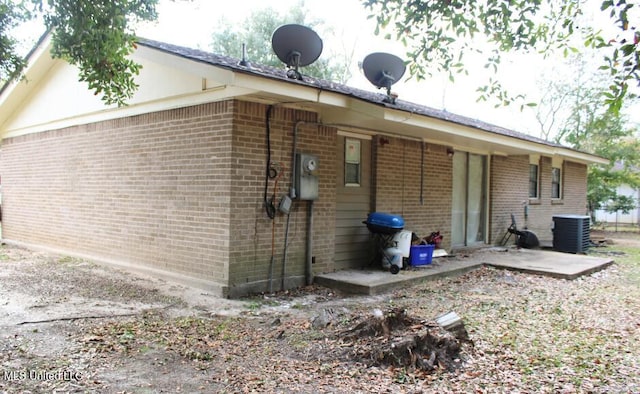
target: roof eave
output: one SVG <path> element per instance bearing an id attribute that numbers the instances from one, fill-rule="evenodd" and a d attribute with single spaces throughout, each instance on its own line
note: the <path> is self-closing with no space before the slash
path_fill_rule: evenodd
<path id="1" fill-rule="evenodd" d="M 54 62 L 50 55 L 51 45 L 51 34 L 47 31 L 39 40 L 27 57 L 27 65 L 23 72 L 22 77 L 15 78 L 4 85 L 0 91 L 0 106 L 3 110 L 4 116 L 0 117 L 0 132 L 3 133 L 5 122 L 7 122 L 10 116 L 20 105 L 30 93 L 31 86 L 28 81 L 37 80 L 53 66 Z"/>

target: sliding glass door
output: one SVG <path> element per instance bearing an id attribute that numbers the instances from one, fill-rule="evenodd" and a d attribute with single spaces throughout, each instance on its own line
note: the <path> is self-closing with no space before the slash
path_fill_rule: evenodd
<path id="1" fill-rule="evenodd" d="M 452 243 L 453 247 L 467 246 L 485 242 L 486 214 L 486 187 L 487 183 L 486 176 L 487 156 L 456 151 L 453 158 L 453 187 L 452 210 Z"/>

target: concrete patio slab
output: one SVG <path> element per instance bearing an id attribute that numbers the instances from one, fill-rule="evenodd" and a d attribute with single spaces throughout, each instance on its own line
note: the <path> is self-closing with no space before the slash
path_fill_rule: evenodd
<path id="1" fill-rule="evenodd" d="M 314 282 L 320 285 L 350 293 L 371 295 L 383 293 L 393 289 L 412 285 L 425 280 L 431 280 L 449 276 L 458 276 L 482 266 L 488 266 L 534 274 L 550 276 L 569 280 L 598 271 L 605 268 L 613 263 L 613 259 L 548 251 L 510 248 L 487 248 L 473 251 L 467 254 L 460 254 L 439 258 L 434 258 L 432 264 L 416 267 L 410 267 L 394 275 L 381 269 L 372 268 L 362 269 L 352 269 L 317 275 Z"/>
<path id="2" fill-rule="evenodd" d="M 507 249 L 507 251 L 498 251 L 492 250 L 483 253 L 478 257 L 484 260 L 483 263 L 497 268 L 501 268 L 533 274 L 546 275 L 558 278 L 571 280 L 581 276 L 590 274 L 603 269 L 612 264 L 614 260 L 608 257 L 597 257 L 584 255 L 541 250 L 517 249 Z"/>
<path id="3" fill-rule="evenodd" d="M 385 270 L 372 268 L 362 269 L 349 269 L 315 276 L 314 280 L 317 284 L 349 293 L 375 295 L 397 288 L 417 283 L 423 280 L 461 275 L 479 267 L 482 263 L 469 260 L 456 260 L 448 258 L 441 258 L 428 265 L 405 269 L 394 275 Z"/>

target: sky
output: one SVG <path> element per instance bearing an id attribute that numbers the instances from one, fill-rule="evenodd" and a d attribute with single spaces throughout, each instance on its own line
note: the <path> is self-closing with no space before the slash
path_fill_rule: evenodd
<path id="1" fill-rule="evenodd" d="M 222 18 L 232 23 L 242 23 L 252 11 L 269 6 L 283 13 L 296 1 L 276 1 L 238 0 L 231 2 L 196 0 L 190 2 L 161 0 L 158 10 L 159 18 L 157 22 L 140 27 L 137 32 L 142 37 L 199 49 L 208 50 L 216 23 Z M 310 17 L 323 21 L 333 29 L 336 37 L 322 37 L 324 44 L 323 56 L 330 56 L 331 51 L 353 50 L 352 78 L 346 84 L 355 87 L 375 91 L 375 87 L 368 82 L 356 65 L 368 54 L 374 52 L 388 52 L 403 58 L 406 49 L 398 42 L 386 40 L 374 34 L 375 22 L 367 18 L 368 14 L 360 0 L 306 0 L 304 4 Z M 401 99 L 467 116 L 520 131 L 536 134 L 534 113 L 530 111 L 525 115 L 532 119 L 523 125 L 522 118 L 524 114 L 517 108 L 493 108 L 493 103 L 475 103 L 478 96 L 475 90 L 485 79 L 457 78 L 455 86 L 447 83 L 448 77 L 440 75 L 426 81 L 407 80 L 410 73 L 406 72 L 404 78 L 393 86 L 392 90 Z M 504 72 L 501 78 L 508 81 L 518 89 L 527 90 L 535 89 L 534 78 L 522 78 L 522 72 Z M 519 70 L 530 63 L 517 64 L 519 59 L 513 59 L 504 69 Z"/>
<path id="2" fill-rule="evenodd" d="M 240 24 L 255 10 L 271 7 L 284 14 L 298 0 L 236 0 L 232 1 L 210 0 L 160 0 L 158 8 L 159 19 L 155 22 L 142 24 L 137 29 L 137 34 L 142 37 L 197 49 L 209 50 L 212 33 L 222 19 L 233 24 Z M 394 85 L 392 90 L 401 99 L 481 120 L 539 137 L 539 129 L 533 111 L 527 108 L 522 113 L 519 106 L 494 108 L 494 103 L 476 102 L 478 95 L 476 88 L 488 80 L 483 66 L 470 64 L 471 77 L 456 77 L 455 83 L 449 83 L 447 76 L 437 75 L 430 79 L 418 82 L 414 79 L 408 79 L 408 74 Z M 346 83 L 354 87 L 374 91 L 375 87 L 369 83 L 356 64 L 371 52 L 389 52 L 402 58 L 406 50 L 401 43 L 374 35 L 375 23 L 369 19 L 361 0 L 305 0 L 304 5 L 310 17 L 321 21 L 333 30 L 334 34 L 323 37 L 324 48 L 322 57 L 331 56 L 332 52 L 353 51 L 352 78 Z M 558 73 L 557 65 L 531 56 L 508 56 L 504 61 L 498 77 L 511 93 L 526 93 L 529 101 L 536 101 L 540 94 L 537 78 L 544 73 Z M 36 27 L 24 27 L 25 33 L 37 37 L 41 34 Z M 640 107 L 632 120 L 640 124 Z"/>

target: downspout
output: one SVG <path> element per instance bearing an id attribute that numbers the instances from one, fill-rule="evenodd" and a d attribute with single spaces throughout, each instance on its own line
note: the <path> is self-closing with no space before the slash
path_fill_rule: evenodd
<path id="1" fill-rule="evenodd" d="M 305 273 L 305 278 L 307 285 L 313 284 L 313 272 L 311 268 L 313 257 L 313 201 L 309 201 L 307 228 L 306 250 Z M 298 169 L 296 167 L 296 152 L 298 148 L 298 131 L 299 127 L 307 122 L 299 119 L 293 129 L 293 142 L 291 150 L 291 185 L 289 189 L 289 196 L 293 200 L 298 197 L 295 184 Z M 287 216 L 287 224 L 284 239 L 284 252 L 282 258 L 282 280 L 280 285 L 284 291 L 285 279 L 287 272 L 287 264 L 289 241 L 289 222 L 291 218 L 291 212 Z"/>

